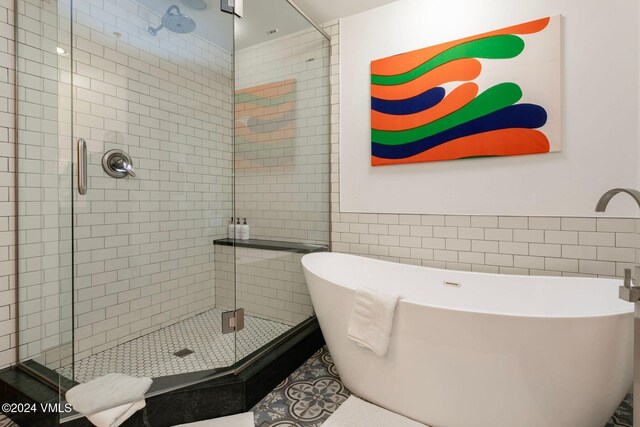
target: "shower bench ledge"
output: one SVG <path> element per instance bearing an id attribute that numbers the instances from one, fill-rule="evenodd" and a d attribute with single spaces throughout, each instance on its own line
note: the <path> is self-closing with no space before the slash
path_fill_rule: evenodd
<path id="1" fill-rule="evenodd" d="M 324 252 L 328 250 L 327 246 L 321 245 L 304 244 L 300 243 L 258 239 L 252 239 L 244 240 L 224 238 L 222 239 L 216 239 L 213 241 L 213 245 L 230 246 L 269 250 L 299 253 L 305 253 Z"/>

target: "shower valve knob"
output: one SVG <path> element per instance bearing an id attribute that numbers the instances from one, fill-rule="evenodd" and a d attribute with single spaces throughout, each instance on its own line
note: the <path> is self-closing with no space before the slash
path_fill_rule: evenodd
<path id="1" fill-rule="evenodd" d="M 136 175 L 133 168 L 131 164 L 126 161 L 122 158 L 118 158 L 114 159 L 111 165 L 112 165 L 114 169 L 120 171 L 120 170 L 124 170 L 128 173 L 127 174 L 133 177 L 137 176 Z"/>
<path id="2" fill-rule="evenodd" d="M 105 172 L 110 176 L 114 178 L 123 178 L 127 176 L 136 177 L 136 174 L 134 170 L 132 161 L 129 155 L 125 151 L 114 149 L 116 150 L 111 150 L 105 153 L 102 159 L 102 165 Z"/>

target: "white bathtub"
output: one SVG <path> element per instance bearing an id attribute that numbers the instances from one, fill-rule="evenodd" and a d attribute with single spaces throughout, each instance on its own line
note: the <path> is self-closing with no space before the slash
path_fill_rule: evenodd
<path id="1" fill-rule="evenodd" d="M 338 253 L 313 253 L 303 257 L 302 261 L 313 304 L 323 333 L 344 384 L 354 393 L 376 404 L 434 427 L 603 427 L 632 385 L 632 339 L 633 305 L 618 299 L 619 280 L 605 279 L 499 275 L 454 271 L 404 265 Z M 391 340 L 387 354 L 382 358 L 347 339 L 347 327 L 355 290 L 359 287 L 396 290 L 402 296 L 395 313 Z M 458 283 L 460 287 L 442 285 L 444 281 Z"/>

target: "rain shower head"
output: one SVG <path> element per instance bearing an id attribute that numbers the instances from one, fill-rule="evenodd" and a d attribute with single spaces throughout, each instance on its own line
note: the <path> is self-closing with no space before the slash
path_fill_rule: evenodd
<path id="1" fill-rule="evenodd" d="M 179 7 L 175 5 L 171 5 L 167 10 L 165 14 L 161 19 L 161 24 L 158 28 L 149 27 L 148 31 L 151 35 L 155 36 L 160 29 L 165 28 L 173 32 L 182 34 L 194 31 L 196 27 L 195 21 L 190 17 L 181 13 Z"/>

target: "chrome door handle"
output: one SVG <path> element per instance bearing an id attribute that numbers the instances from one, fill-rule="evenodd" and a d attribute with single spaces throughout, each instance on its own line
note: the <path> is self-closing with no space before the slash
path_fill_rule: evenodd
<path id="1" fill-rule="evenodd" d="M 80 195 L 85 195 L 87 192 L 87 151 L 86 142 L 83 138 L 79 138 L 77 143 L 78 167 L 78 191 Z"/>

